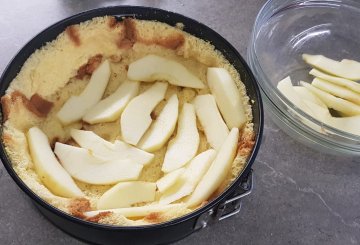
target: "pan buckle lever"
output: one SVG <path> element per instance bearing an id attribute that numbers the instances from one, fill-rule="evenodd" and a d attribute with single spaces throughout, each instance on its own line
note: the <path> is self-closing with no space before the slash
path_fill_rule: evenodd
<path id="1" fill-rule="evenodd" d="M 252 192 L 253 182 L 253 175 L 251 169 L 249 173 L 245 179 L 239 186 L 238 190 L 235 191 L 234 194 L 230 195 L 230 198 L 223 202 L 216 208 L 211 209 L 201 215 L 198 219 L 195 225 L 194 229 L 197 230 L 207 227 L 211 223 L 218 221 L 221 221 L 228 218 L 233 216 L 240 212 L 242 204 L 242 198 L 248 195 Z"/>

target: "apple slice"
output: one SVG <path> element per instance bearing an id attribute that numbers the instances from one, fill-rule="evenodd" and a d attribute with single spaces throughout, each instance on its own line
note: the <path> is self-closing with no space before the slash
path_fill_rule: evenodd
<path id="1" fill-rule="evenodd" d="M 133 204 L 144 202 L 150 202 L 155 200 L 156 183 L 138 181 L 134 181 L 132 182 L 125 182 L 119 183 L 108 190 L 102 195 L 98 201 L 97 206 L 98 209 L 109 209 L 129 207 Z"/>
<path id="2" fill-rule="evenodd" d="M 152 124 L 148 130 L 139 142 L 138 147 L 146 151 L 153 152 L 162 148 L 168 140 L 174 131 L 177 122 L 178 116 L 178 112 L 179 102 L 176 94 L 173 94 L 170 98 L 158 117 Z"/>
<path id="3" fill-rule="evenodd" d="M 307 91 L 306 96 L 302 96 L 292 84 L 289 76 L 278 83 L 277 87 L 284 96 L 289 100 L 297 107 L 307 114 L 320 121 L 324 120 L 323 119 L 324 113 L 325 110 L 328 114 L 329 112 L 327 106 L 323 107 L 317 106 L 316 100 L 316 96 L 309 91 Z M 298 115 L 304 124 L 317 131 L 322 133 L 322 127 L 300 115 Z M 297 87 L 303 89 L 308 90 L 306 88 L 302 87 Z M 318 107 L 322 109 L 320 112 Z M 314 99 L 315 96 L 315 102 L 313 101 Z"/>
<path id="4" fill-rule="evenodd" d="M 320 122 L 324 124 L 327 124 L 327 122 L 331 116 L 331 115 L 328 108 L 320 106 L 312 101 L 311 101 L 304 99 L 303 98 L 303 102 L 310 108 L 311 108 L 312 115 L 311 116 Z M 321 133 L 325 132 L 324 131 L 322 125 L 318 125 L 307 119 L 299 115 L 299 116 L 304 124 Z"/>
<path id="5" fill-rule="evenodd" d="M 55 145 L 54 152 L 63 166 L 66 170 L 71 176 L 75 176 L 79 173 L 87 170 L 91 167 L 103 164 L 106 160 L 93 154 L 90 150 L 85 149 L 57 142 L 56 141 Z"/>
<path id="6" fill-rule="evenodd" d="M 176 182 L 176 183 L 166 190 L 161 197 L 159 203 L 162 204 L 168 204 L 176 201 L 184 197 L 189 195 L 193 192 L 197 185 L 208 170 L 216 155 L 216 150 L 211 149 L 197 155 L 194 159 L 190 162 L 185 171 Z"/>
<path id="7" fill-rule="evenodd" d="M 134 162 L 142 165 L 146 165 L 152 162 L 154 158 L 154 154 L 149 153 L 139 149 L 119 140 L 115 140 L 114 144 L 103 139 L 91 131 L 72 129 L 70 132 L 71 137 L 83 148 L 90 150 L 94 153 L 99 157 L 106 160 L 116 160 L 114 159 L 123 160 L 128 159 Z"/>
<path id="8" fill-rule="evenodd" d="M 89 150 L 64 144 L 57 142 L 55 145 L 55 153 L 59 159 L 63 166 L 72 177 L 80 181 L 91 184 L 98 185 L 114 184 L 121 181 L 136 180 L 139 176 L 143 167 L 143 165 L 134 162 L 130 160 L 115 160 L 105 161 L 93 154 Z"/>
<path id="9" fill-rule="evenodd" d="M 312 102 L 305 99 L 304 98 L 304 103 L 311 109 L 314 118 L 321 122 L 326 123 L 329 117 L 331 117 L 331 115 L 328 108 L 326 107 L 322 107 L 317 104 Z M 308 125 L 310 124 L 310 121 L 304 119 Z"/>
<path id="10" fill-rule="evenodd" d="M 345 132 L 360 136 L 360 116 L 344 117 L 338 118 L 340 117 L 332 117 L 329 111 L 328 110 L 313 103 L 308 101 L 304 100 L 305 103 L 310 103 L 307 105 L 311 106 L 312 110 L 316 113 L 316 119 L 322 122 L 327 125 L 331 126 L 339 130 L 341 130 Z"/>
<path id="11" fill-rule="evenodd" d="M 291 102 L 300 109 L 310 115 L 313 116 L 313 114 L 310 108 L 303 102 L 301 98 L 298 94 L 294 88 L 294 87 L 292 84 L 290 77 L 286 77 L 286 78 L 280 81 L 277 86 L 278 90 Z"/>
<path id="12" fill-rule="evenodd" d="M 119 140 L 115 140 L 114 145 L 114 149 L 116 153 L 117 158 L 120 159 L 129 159 L 139 164 L 144 165 L 144 166 L 149 164 L 153 161 L 154 157 L 154 154 L 150 153 L 147 152 L 132 146 L 124 142 Z"/>
<path id="13" fill-rule="evenodd" d="M 340 118 L 334 117 L 330 118 L 328 122 L 326 123 L 333 127 L 346 132 L 352 134 L 360 136 L 360 116 L 354 116 L 352 117 L 344 117 Z"/>
<path id="14" fill-rule="evenodd" d="M 154 109 L 158 103 L 164 99 L 165 93 L 167 89 L 168 85 L 167 83 L 157 82 L 144 92 L 136 97 L 132 99 L 126 107 L 121 116 L 121 131 L 123 139 L 129 144 L 136 145 L 149 127 L 152 121 L 150 114 Z"/>
<path id="15" fill-rule="evenodd" d="M 319 104 L 319 100 L 316 96 L 324 100 L 329 105 L 333 104 L 335 108 L 347 110 L 352 112 L 351 106 L 358 106 L 354 104 L 345 100 L 340 99 L 309 84 L 302 81 L 300 81 L 300 84 L 305 87 L 293 87 L 289 78 L 287 78 L 279 83 L 280 85 L 281 92 L 292 101 L 295 105 L 302 109 L 311 116 L 326 125 L 328 125 L 343 131 L 357 135 L 360 135 L 360 127 L 357 125 L 360 125 L 360 116 L 347 117 L 341 118 L 332 117 L 327 107 L 323 102 Z M 324 128 L 300 116 L 302 119 L 303 123 L 317 131 L 322 133 Z M 345 107 L 350 103 L 350 107 Z M 297 93 L 296 95 L 294 91 Z"/>
<path id="16" fill-rule="evenodd" d="M 205 87 L 201 80 L 191 73 L 186 67 L 179 63 L 170 59 L 165 58 L 150 54 L 144 57 L 137 60 L 129 65 L 128 73 L 127 74 L 128 78 L 137 81 L 143 81 L 150 82 L 158 80 L 165 80 L 174 85 L 185 87 L 196 88 L 201 89 Z"/>
<path id="17" fill-rule="evenodd" d="M 114 145 L 110 142 L 105 140 L 93 132 L 91 131 L 82 130 L 76 129 L 71 129 L 70 131 L 70 135 L 75 142 L 81 147 L 90 150 L 106 157 L 110 154 L 113 154 L 112 150 L 113 146 Z"/>
<path id="18" fill-rule="evenodd" d="M 56 158 L 51 148 L 47 137 L 38 127 L 33 127 L 29 129 L 27 135 L 27 139 L 32 159 L 34 162 L 35 169 L 40 179 L 49 190 L 56 195 L 69 198 L 73 197 L 77 197 L 84 196 L 82 192 L 77 186 L 71 177 L 61 165 Z"/>
<path id="19" fill-rule="evenodd" d="M 170 188 L 171 186 L 175 184 L 175 183 L 184 172 L 185 170 L 185 168 L 180 168 L 176 170 L 169 173 L 165 175 L 156 182 L 157 187 L 160 192 L 163 192 Z"/>
<path id="20" fill-rule="evenodd" d="M 327 109 L 327 107 L 325 103 L 317 97 L 311 92 L 309 90 L 302 86 L 293 86 L 293 87 L 295 91 L 302 100 L 305 100 L 310 101 L 325 109 Z"/>
<path id="21" fill-rule="evenodd" d="M 119 182 L 124 181 L 136 180 L 139 178 L 143 165 L 137 164 L 129 160 L 111 160 L 97 166 L 94 166 L 83 172 L 80 172 L 73 176 L 74 178 L 79 180 L 83 182 L 95 185 L 108 185 L 115 184 Z"/>
<path id="22" fill-rule="evenodd" d="M 143 217 L 151 214 L 152 213 L 163 213 L 168 212 L 172 210 L 178 210 L 186 207 L 185 206 L 184 204 L 178 204 L 162 205 L 154 204 L 152 205 L 142 206 L 136 207 L 122 208 L 114 209 L 100 210 L 84 212 L 84 215 L 88 218 L 90 218 L 101 213 L 108 212 L 109 212 L 122 215 L 125 217 L 129 218 L 138 217 Z"/>
<path id="23" fill-rule="evenodd" d="M 313 69 L 308 73 L 314 76 L 330 82 L 336 84 L 340 86 L 345 87 L 355 92 L 360 93 L 360 84 L 351 80 L 346 79 L 333 76 L 326 74 L 318 70 L 314 69 Z"/>
<path id="24" fill-rule="evenodd" d="M 108 60 L 105 60 L 93 73 L 88 84 L 81 94 L 77 96 L 71 96 L 65 103 L 62 107 L 57 114 L 58 119 L 64 124 L 69 124 L 79 120 L 95 105 L 100 101 L 103 94 L 108 83 L 111 73 L 110 65 Z"/>
<path id="25" fill-rule="evenodd" d="M 117 120 L 120 116 L 125 107 L 132 98 L 136 96 L 139 90 L 139 82 L 127 81 L 123 82 L 115 92 L 106 98 L 102 100 L 92 108 L 84 115 L 83 120 L 84 121 L 90 124 L 110 122 Z"/>
<path id="26" fill-rule="evenodd" d="M 303 54 L 302 56 L 304 61 L 310 65 L 318 69 L 326 72 L 333 75 L 344 78 L 352 80 L 360 80 L 360 63 L 352 60 L 347 60 L 345 59 L 339 62 L 328 58 L 322 55 L 315 55 Z"/>
<path id="27" fill-rule="evenodd" d="M 217 104 L 222 115 L 229 129 L 230 128 L 236 127 L 241 128 L 247 120 L 246 117 L 243 104 L 239 94 L 239 90 L 231 76 L 227 70 L 223 68 L 208 68 L 207 74 L 207 78 L 208 82 L 211 92 L 214 96 Z"/>
<path id="28" fill-rule="evenodd" d="M 311 106 L 312 110 L 316 113 L 316 119 L 317 119 L 325 124 L 333 127 L 351 134 L 360 135 L 360 116 L 344 117 L 338 118 L 340 117 L 332 117 L 329 111 L 326 109 L 310 102 L 309 106 Z M 305 103 L 309 103 L 309 102 L 304 100 Z"/>
<path id="29" fill-rule="evenodd" d="M 239 128 L 233 128 L 230 132 L 223 145 L 220 149 L 215 159 L 212 163 L 209 169 L 201 180 L 192 194 L 187 201 L 186 204 L 189 207 L 193 207 L 198 205 L 209 198 L 225 179 L 231 167 L 237 151 L 237 147 L 239 136 Z"/>
<path id="30" fill-rule="evenodd" d="M 214 97 L 209 94 L 204 95 L 199 95 L 194 99 L 193 103 L 195 108 L 196 114 L 204 130 L 207 140 L 211 147 L 217 150 L 220 148 L 229 133 L 229 130 L 222 118 L 216 104 Z"/>
<path id="31" fill-rule="evenodd" d="M 196 124 L 196 119 L 194 107 L 193 105 L 188 103 L 184 103 L 181 113 L 179 117 L 177 132 L 176 137 L 169 142 L 162 167 L 162 171 L 166 173 L 170 172 L 182 167 L 192 159 L 196 155 L 200 142 L 198 130 Z"/>
<path id="32" fill-rule="evenodd" d="M 326 81 L 319 78 L 315 78 L 312 83 L 313 86 L 324 91 L 329 93 L 337 97 L 339 97 L 354 103 L 359 104 L 360 104 L 360 94 L 341 86 L 336 85 Z"/>
<path id="33" fill-rule="evenodd" d="M 301 85 L 305 87 L 320 99 L 326 104 L 328 108 L 331 108 L 344 114 L 345 115 L 349 116 L 353 116 L 360 115 L 360 106 L 353 103 L 340 98 L 338 98 L 313 86 L 312 85 L 305 82 L 300 82 Z"/>

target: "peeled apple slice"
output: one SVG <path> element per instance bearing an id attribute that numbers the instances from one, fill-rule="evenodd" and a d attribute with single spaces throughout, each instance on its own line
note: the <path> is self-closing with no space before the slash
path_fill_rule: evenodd
<path id="1" fill-rule="evenodd" d="M 331 116 L 331 115 L 327 107 L 322 107 L 312 101 L 311 101 L 304 99 L 303 102 L 310 108 L 311 108 L 312 115 L 311 116 L 320 122 L 324 124 L 327 124 L 327 122 Z M 318 125 L 307 119 L 299 115 L 299 116 L 302 120 L 303 123 L 313 129 L 321 133 L 324 131 L 322 125 Z"/>
<path id="2" fill-rule="evenodd" d="M 239 128 L 233 128 L 230 132 L 223 145 L 218 152 L 216 156 L 209 169 L 201 180 L 192 194 L 187 201 L 186 204 L 189 207 L 193 207 L 198 205 L 209 198 L 225 179 L 231 167 L 237 151 L 237 147 L 239 136 Z"/>
<path id="3" fill-rule="evenodd" d="M 317 78 L 315 78 L 312 83 L 313 86 L 324 91 L 329 93 L 337 97 L 339 97 L 354 103 L 359 104 L 360 104 L 360 94 L 354 92 L 348 89 L 331 83 L 321 79 Z"/>
<path id="4" fill-rule="evenodd" d="M 55 145 L 54 152 L 66 170 L 71 176 L 75 176 L 78 172 L 83 172 L 90 168 L 90 167 L 100 165 L 105 162 L 105 160 L 95 155 L 90 151 L 86 149 L 65 144 L 56 141 Z"/>
<path id="5" fill-rule="evenodd" d="M 136 180 L 139 178 L 143 165 L 137 164 L 129 160 L 112 160 L 98 166 L 94 166 L 83 172 L 80 172 L 73 176 L 74 178 L 79 180 L 83 182 L 95 185 L 109 185 L 117 183 L 121 181 L 125 181 Z"/>
<path id="6" fill-rule="evenodd" d="M 150 153 L 147 152 L 132 146 L 126 143 L 119 140 L 114 141 L 114 146 L 113 148 L 116 153 L 115 155 L 116 155 L 118 159 L 129 159 L 137 163 L 145 166 L 152 162 L 154 158 L 154 154 Z"/>
<path id="7" fill-rule="evenodd" d="M 167 103 L 164 107 L 157 119 L 153 122 L 148 130 L 139 142 L 138 147 L 146 151 L 152 152 L 161 149 L 166 143 L 174 131 L 177 122 L 178 116 L 178 111 L 179 103 L 176 93 L 170 97 Z"/>
<path id="8" fill-rule="evenodd" d="M 76 179 L 83 182 L 96 185 L 100 185 L 113 184 L 121 181 L 136 180 L 139 176 L 144 165 L 142 165 L 135 163 L 130 160 L 115 160 L 105 161 L 93 155 L 91 151 L 85 149 L 64 144 L 57 142 L 55 145 L 55 153 L 59 159 L 62 165 L 71 176 Z"/>
<path id="9" fill-rule="evenodd" d="M 169 173 L 165 175 L 156 182 L 157 187 L 160 192 L 163 192 L 170 188 L 179 178 L 184 172 L 185 170 L 185 168 L 180 168 L 176 170 Z"/>
<path id="10" fill-rule="evenodd" d="M 357 135 L 360 135 L 360 126 L 359 119 L 360 121 L 360 116 L 346 117 L 340 118 L 332 117 L 327 107 L 320 104 L 310 96 L 310 98 L 307 93 L 303 93 L 303 89 L 308 89 L 304 87 L 293 87 L 295 91 L 302 94 L 301 99 L 301 103 L 305 104 L 311 113 L 311 114 L 306 111 L 309 115 L 326 125 L 328 125 L 343 131 Z M 323 132 L 322 126 L 317 125 L 314 123 L 302 117 L 301 117 L 304 124 L 310 127 L 319 132 Z M 304 86 L 308 87 L 313 85 L 301 81 L 300 83 Z M 300 100 L 293 100 L 298 104 Z M 290 90 L 281 90 L 286 92 Z M 320 94 L 323 91 L 319 90 Z M 317 95 L 315 92 L 313 96 Z"/>
<path id="11" fill-rule="evenodd" d="M 179 179 L 177 179 L 176 183 L 166 190 L 162 195 L 159 201 L 160 204 L 168 204 L 176 201 L 182 198 L 191 194 L 194 190 L 201 179 L 205 174 L 209 168 L 214 159 L 216 155 L 216 150 L 211 149 L 197 155 L 189 164 L 186 168 L 185 172 L 181 175 Z"/>
<path id="12" fill-rule="evenodd" d="M 305 62 L 314 67 L 318 69 L 339 77 L 345 78 L 356 81 L 356 80 L 360 80 L 360 63 L 352 60 L 347 60 L 345 59 L 339 62 L 328 58 L 322 55 L 315 55 L 303 54 L 302 56 Z"/>
<path id="13" fill-rule="evenodd" d="M 305 99 L 304 98 L 304 103 L 311 109 L 314 118 L 323 123 L 326 123 L 329 117 L 331 117 L 331 115 L 327 107 L 322 107 L 317 104 L 312 102 Z M 308 126 L 312 125 L 315 130 L 315 124 L 312 123 L 304 118 L 304 124 L 305 122 Z"/>
<path id="14" fill-rule="evenodd" d="M 122 136 L 125 142 L 130 143 L 128 144 L 136 145 L 149 127 L 152 122 L 151 116 L 150 115 L 158 103 L 164 99 L 165 93 L 167 89 L 168 85 L 167 83 L 157 82 L 144 92 L 131 100 L 126 107 L 121 116 L 120 124 Z"/>
<path id="15" fill-rule="evenodd" d="M 88 84 L 81 94 L 77 96 L 71 96 L 65 103 L 57 114 L 57 116 L 62 124 L 69 124 L 78 121 L 95 105 L 100 101 L 103 94 L 108 83 L 111 73 L 110 65 L 108 60 L 105 60 L 93 73 Z"/>
<path id="16" fill-rule="evenodd" d="M 351 117 L 343 117 L 339 118 L 335 117 L 333 117 L 326 123 L 333 127 L 346 132 L 349 133 L 360 136 L 360 116 L 355 116 Z"/>
<path id="17" fill-rule="evenodd" d="M 156 183 L 138 181 L 134 181 L 132 182 L 125 182 L 119 183 L 108 190 L 102 195 L 98 201 L 97 206 L 98 209 L 109 209 L 129 207 L 133 204 L 144 202 L 150 202 L 155 200 Z"/>
<path id="18" fill-rule="evenodd" d="M 286 97 L 288 96 L 293 103 L 300 108 L 299 104 L 305 106 L 306 110 L 304 111 L 317 120 L 326 125 L 328 125 L 343 131 L 357 135 L 360 135 L 360 116 L 346 117 L 340 118 L 332 117 L 326 105 L 319 104 L 317 99 L 319 99 L 314 96 L 323 95 L 325 101 L 329 96 L 328 103 L 336 103 L 339 98 L 327 93 L 322 91 L 311 85 L 302 81 L 301 80 L 300 84 L 305 87 L 292 87 L 290 79 L 285 79 L 280 86 L 281 87 L 281 91 Z M 312 122 L 305 118 L 301 116 L 300 117 L 303 123 L 315 130 L 322 133 L 323 131 L 323 127 Z M 340 99 L 340 103 L 345 102 L 344 104 L 336 104 L 337 106 L 341 105 L 345 106 L 347 103 L 351 103 L 344 100 Z M 314 93 L 310 97 L 308 93 Z M 303 89 L 308 90 L 306 93 Z M 292 93 L 296 91 L 297 94 Z"/>
<path id="19" fill-rule="evenodd" d="M 91 131 L 81 130 L 75 129 L 71 129 L 70 132 L 70 136 L 74 139 L 76 143 L 80 145 L 80 147 L 97 152 L 106 156 L 112 153 L 111 152 L 112 143 L 105 140 L 93 132 Z"/>
<path id="20" fill-rule="evenodd" d="M 150 163 L 154 158 L 154 154 L 149 153 L 145 151 L 139 149 L 117 139 L 113 144 L 105 140 L 91 131 L 72 129 L 70 132 L 71 137 L 83 148 L 90 150 L 95 154 L 102 159 L 107 160 L 111 160 L 115 159 L 122 160 L 128 159 L 134 162 L 142 165 L 146 165 Z"/>
<path id="21" fill-rule="evenodd" d="M 152 213 L 163 213 L 168 212 L 172 210 L 176 210 L 180 209 L 185 208 L 185 204 L 180 204 L 160 205 L 156 204 L 156 205 L 141 206 L 137 207 L 121 208 L 116 209 L 98 210 L 94 211 L 84 212 L 84 215 L 89 218 L 104 212 L 111 212 L 117 214 L 123 215 L 123 216 L 128 218 L 139 217 L 143 217 L 148 215 Z"/>
<path id="22" fill-rule="evenodd" d="M 223 117 L 229 129 L 230 128 L 236 127 L 241 128 L 246 121 L 246 118 L 244 108 L 239 92 L 239 90 L 236 85 L 230 74 L 226 69 L 222 68 L 208 68 L 207 74 L 207 78 L 210 89 L 212 94 L 215 98 L 216 102 Z"/>
<path id="23" fill-rule="evenodd" d="M 311 92 L 306 88 L 302 86 L 293 86 L 294 89 L 298 95 L 302 100 L 305 100 L 310 101 L 325 109 L 328 109 L 325 103 L 321 100 L 318 98 Z"/>
<path id="24" fill-rule="evenodd" d="M 277 87 L 279 90 L 286 98 L 300 109 L 310 115 L 314 115 L 313 114 L 311 110 L 302 100 L 300 96 L 294 88 L 294 87 L 292 84 L 290 77 L 286 77 L 286 78 L 282 80 L 278 83 Z"/>
<path id="25" fill-rule="evenodd" d="M 304 102 L 308 104 L 312 109 L 316 116 L 315 118 L 320 121 L 327 125 L 331 126 L 339 130 L 341 130 L 345 132 L 360 136 L 360 116 L 346 117 L 332 117 L 329 111 L 328 110 L 313 103 L 309 101 L 304 100 Z"/>
<path id="26" fill-rule="evenodd" d="M 220 113 L 217 107 L 216 102 L 213 96 L 209 94 L 204 95 L 199 95 L 194 99 L 193 104 L 195 108 L 196 114 L 204 130 L 207 140 L 211 147 L 217 150 L 219 149 L 229 133 L 229 130 L 222 118 Z"/>
<path id="27" fill-rule="evenodd" d="M 127 75 L 129 79 L 137 81 L 141 81 L 150 82 L 158 80 L 165 80 L 174 85 L 185 87 L 196 88 L 201 89 L 205 87 L 201 80 L 191 73 L 186 67 L 179 63 L 170 59 L 165 58 L 154 55 L 148 55 L 142 58 L 141 58 L 130 64 Z"/>
<path id="28" fill-rule="evenodd" d="M 360 93 L 360 84 L 351 80 L 346 79 L 333 76 L 326 74 L 318 70 L 314 69 L 313 69 L 308 73 L 314 76 L 343 87 L 345 87 L 355 92 Z"/>
<path id="29" fill-rule="evenodd" d="M 200 140 L 198 130 L 196 124 L 196 118 L 193 104 L 185 103 L 180 114 L 178 124 L 177 132 L 176 137 L 169 142 L 165 155 L 164 160 L 162 167 L 162 171 L 166 173 L 170 172 L 182 167 L 192 159 L 196 154 L 199 146 Z"/>
<path id="30" fill-rule="evenodd" d="M 129 81 L 124 81 L 115 92 L 106 98 L 102 100 L 87 112 L 83 118 L 83 122 L 84 121 L 90 124 L 110 122 L 117 120 L 120 116 L 125 107 L 132 98 L 136 96 L 139 90 L 139 82 Z"/>
<path id="31" fill-rule="evenodd" d="M 54 194 L 63 197 L 71 198 L 72 197 L 78 197 L 83 196 L 82 192 L 75 183 L 71 177 L 61 165 L 56 158 L 51 148 L 47 137 L 38 127 L 33 127 L 29 129 L 27 135 L 27 139 L 30 151 L 31 156 L 34 163 L 36 172 L 41 180 L 48 189 Z"/>
<path id="32" fill-rule="evenodd" d="M 313 86 L 312 85 L 305 82 L 300 82 L 301 85 L 308 89 L 313 93 L 326 104 L 328 108 L 331 108 L 344 114 L 345 115 L 349 116 L 353 116 L 360 115 L 360 106 L 353 103 L 340 98 L 338 98 Z"/>
<path id="33" fill-rule="evenodd" d="M 191 184 L 195 187 L 197 185 L 208 170 L 215 158 L 217 153 L 215 149 L 209 149 L 197 155 L 187 166 L 182 178 L 187 184 Z"/>
<path id="34" fill-rule="evenodd" d="M 324 110 L 328 113 L 328 109 L 326 105 L 323 107 L 319 106 L 317 102 L 318 98 L 309 91 L 306 91 L 304 96 L 300 93 L 304 93 L 303 89 L 308 90 L 303 87 L 293 86 L 289 76 L 278 83 L 277 87 L 282 94 L 296 106 L 304 112 L 320 121 L 323 119 Z M 300 115 L 298 115 L 304 124 L 317 131 L 322 133 L 322 127 Z"/>

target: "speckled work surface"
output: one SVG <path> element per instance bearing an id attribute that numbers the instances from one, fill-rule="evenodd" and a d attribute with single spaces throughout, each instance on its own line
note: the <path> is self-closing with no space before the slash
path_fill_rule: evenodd
<path id="1" fill-rule="evenodd" d="M 254 165 L 255 183 L 253 193 L 243 201 L 243 207 L 239 215 L 206 228 L 177 243 L 178 244 L 360 244 L 360 159 L 355 159 L 325 155 L 301 145 L 286 135 L 266 117 L 264 139 L 258 158 Z M 220 33 L 238 49 L 242 55 L 246 57 L 246 49 L 255 17 L 265 0 L 238 0 L 224 1 L 210 0 L 184 1 L 180 0 L 128 1 L 90 1 L 50 0 L 46 1 L 36 0 L 27 1 L 15 0 L 10 1 L 0 0 L 0 71 L 2 72 L 9 61 L 28 40 L 41 30 L 53 23 L 78 12 L 102 6 L 120 5 L 141 5 L 157 7 L 181 13 L 202 22 Z M 37 210 L 30 200 L 16 185 L 0 163 L 0 244 L 83 244 L 62 232 L 46 220 Z"/>

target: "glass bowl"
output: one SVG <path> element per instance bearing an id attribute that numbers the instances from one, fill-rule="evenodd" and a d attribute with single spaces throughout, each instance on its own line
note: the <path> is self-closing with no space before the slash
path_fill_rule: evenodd
<path id="1" fill-rule="evenodd" d="M 299 80 L 311 81 L 312 77 L 308 74 L 311 68 L 303 61 L 301 55 L 304 53 L 324 55 L 335 60 L 348 59 L 360 60 L 360 12 L 360 2 L 349 0 L 268 0 L 260 11 L 255 22 L 251 40 L 248 49 L 248 61 L 259 83 L 265 106 L 265 110 L 275 123 L 285 132 L 297 140 L 313 148 L 327 153 L 360 156 L 360 136 L 347 133 L 323 124 L 302 111 L 282 95 L 276 88 L 277 83 L 287 76 L 291 77 L 294 85 L 298 85 Z"/>

